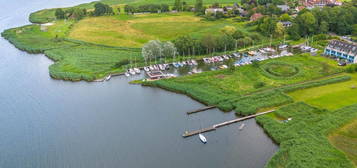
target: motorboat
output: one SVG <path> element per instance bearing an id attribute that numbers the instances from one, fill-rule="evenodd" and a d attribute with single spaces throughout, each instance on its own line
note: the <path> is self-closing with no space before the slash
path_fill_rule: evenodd
<path id="1" fill-rule="evenodd" d="M 130 73 L 129 72 L 125 72 L 125 76 L 128 77 L 130 77 Z"/>
<path id="2" fill-rule="evenodd" d="M 152 66 L 149 66 L 149 68 L 152 72 L 154 70 L 154 66 L 150 65 Z"/>
<path id="3" fill-rule="evenodd" d="M 146 72 L 150 71 L 150 68 L 148 67 L 144 67 L 144 71 Z"/>
<path id="4" fill-rule="evenodd" d="M 197 61 L 193 60 L 191 60 L 192 64 L 196 66 L 198 65 Z"/>
<path id="5" fill-rule="evenodd" d="M 200 132 L 199 136 L 199 140 L 200 138 L 201 142 L 205 144 L 206 142 L 207 144 L 207 140 L 205 136 L 203 136 Z"/>
<path id="6" fill-rule="evenodd" d="M 134 69 L 129 69 L 129 73 L 132 75 L 135 75 L 136 73 Z"/>
<path id="7" fill-rule="evenodd" d="M 107 76 L 105 80 L 108 81 L 111 79 L 111 75 Z"/>
<path id="8" fill-rule="evenodd" d="M 134 70 L 136 74 L 140 74 L 141 72 L 139 68 L 133 68 L 133 70 Z"/>

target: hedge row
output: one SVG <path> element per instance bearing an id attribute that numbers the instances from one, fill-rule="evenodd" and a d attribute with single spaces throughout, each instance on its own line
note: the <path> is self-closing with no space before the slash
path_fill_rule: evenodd
<path id="1" fill-rule="evenodd" d="M 298 90 L 310 88 L 315 87 L 322 86 L 330 84 L 342 82 L 346 81 L 351 80 L 351 76 L 338 76 L 340 77 L 336 77 L 323 80 L 309 82 L 295 85 L 287 86 L 279 89 L 282 91 L 285 92 L 290 92 Z"/>

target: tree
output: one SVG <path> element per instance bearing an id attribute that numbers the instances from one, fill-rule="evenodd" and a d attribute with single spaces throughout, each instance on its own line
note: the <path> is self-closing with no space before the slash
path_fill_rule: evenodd
<path id="1" fill-rule="evenodd" d="M 83 16 L 84 18 L 86 14 L 86 10 L 84 9 L 76 8 L 75 10 L 74 8 L 72 15 L 71 13 L 71 18 L 76 19 L 74 20 L 79 20 L 83 18 Z"/>
<path id="2" fill-rule="evenodd" d="M 217 39 L 213 36 L 209 34 L 209 35 L 204 36 L 201 40 L 201 44 L 206 48 L 207 52 L 207 53 L 211 53 L 214 52 L 217 45 Z"/>
<path id="3" fill-rule="evenodd" d="M 353 36 L 357 36 L 357 24 L 354 24 L 352 27 L 352 34 Z"/>
<path id="4" fill-rule="evenodd" d="M 323 20 L 320 24 L 319 29 L 319 33 L 327 33 L 329 30 L 329 26 L 328 22 L 324 21 Z"/>
<path id="5" fill-rule="evenodd" d="M 145 61 L 150 61 L 155 60 L 156 62 L 156 59 L 161 57 L 162 51 L 161 45 L 162 47 L 162 45 L 160 41 L 158 40 L 151 40 L 143 46 L 142 51 L 142 56 L 144 57 Z"/>
<path id="6" fill-rule="evenodd" d="M 181 2 L 181 0 L 175 0 L 174 7 L 177 11 L 182 11 L 182 6 L 183 6 Z"/>
<path id="7" fill-rule="evenodd" d="M 231 36 L 238 30 L 233 26 L 226 26 L 222 28 L 221 31 L 223 33 L 227 35 Z"/>
<path id="8" fill-rule="evenodd" d="M 296 21 L 299 26 L 299 31 L 302 36 L 308 36 L 314 34 L 316 29 L 317 23 L 315 17 L 311 12 L 307 11 L 302 14 L 297 16 Z"/>
<path id="9" fill-rule="evenodd" d="M 203 1 L 201 0 L 196 0 L 195 8 L 195 12 L 198 13 L 203 13 Z"/>
<path id="10" fill-rule="evenodd" d="M 279 19 L 281 21 L 292 21 L 292 19 L 289 14 L 285 13 L 286 14 L 281 15 Z"/>
<path id="11" fill-rule="evenodd" d="M 239 38 L 244 38 L 244 33 L 242 31 L 238 30 L 237 30 L 233 33 L 232 37 L 236 40 L 241 39 Z"/>
<path id="12" fill-rule="evenodd" d="M 285 31 L 285 28 L 281 22 L 278 22 L 276 25 L 275 34 L 278 38 L 279 37 L 283 35 L 284 35 Z"/>
<path id="13" fill-rule="evenodd" d="M 161 44 L 162 48 L 162 55 L 165 57 L 173 58 L 177 52 L 177 50 L 175 46 L 172 42 L 165 42 Z"/>
<path id="14" fill-rule="evenodd" d="M 55 13 L 56 19 L 65 19 L 65 13 L 61 8 L 57 8 L 59 9 L 56 9 Z"/>
<path id="15" fill-rule="evenodd" d="M 98 3 L 97 3 L 94 5 L 95 9 L 93 15 L 94 13 L 94 16 L 112 15 L 114 13 L 112 8 L 108 5 L 104 4 L 100 2 Z"/>
<path id="16" fill-rule="evenodd" d="M 216 2 L 212 4 L 212 8 L 219 8 L 220 6 L 221 5 L 217 2 Z"/>
<path id="17" fill-rule="evenodd" d="M 259 23 L 258 28 L 259 31 L 263 34 L 267 36 L 270 35 L 274 34 L 276 29 L 277 23 L 277 22 L 274 18 L 270 17 L 265 17 L 261 23 Z"/>

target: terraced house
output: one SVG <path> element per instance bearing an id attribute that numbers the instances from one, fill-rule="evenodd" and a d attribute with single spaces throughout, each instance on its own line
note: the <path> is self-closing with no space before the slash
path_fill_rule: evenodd
<path id="1" fill-rule="evenodd" d="M 345 59 L 349 61 L 347 62 L 353 63 L 357 63 L 357 45 L 355 44 L 345 42 L 337 40 L 332 40 L 325 49 L 324 53 L 325 55 L 336 56 L 334 57 Z"/>

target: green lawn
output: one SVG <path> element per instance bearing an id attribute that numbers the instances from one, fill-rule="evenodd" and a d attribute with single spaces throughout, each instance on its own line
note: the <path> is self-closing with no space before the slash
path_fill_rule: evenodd
<path id="1" fill-rule="evenodd" d="M 333 110 L 349 105 L 357 103 L 357 88 L 355 89 L 354 90 L 353 86 L 357 86 L 357 74 L 352 74 L 352 80 L 345 82 L 339 83 L 323 86 L 295 91 L 288 94 L 293 97 L 296 101 L 303 101 L 309 104 L 322 108 Z"/>
<path id="2" fill-rule="evenodd" d="M 329 139 L 332 144 L 339 149 L 345 152 L 348 157 L 354 162 L 356 168 L 357 166 L 357 120 L 356 120 L 353 122 L 348 124 L 334 132 L 333 134 L 329 136 Z"/>

